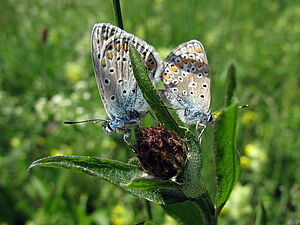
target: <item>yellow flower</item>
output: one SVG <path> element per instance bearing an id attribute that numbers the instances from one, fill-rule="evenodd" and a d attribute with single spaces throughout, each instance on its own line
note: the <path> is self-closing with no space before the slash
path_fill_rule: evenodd
<path id="1" fill-rule="evenodd" d="M 11 147 L 15 147 L 15 148 L 20 146 L 21 141 L 20 140 L 18 137 L 13 137 L 10 141 L 10 143 Z"/>
<path id="2" fill-rule="evenodd" d="M 60 150 L 56 149 L 52 149 L 50 153 L 52 157 L 53 156 L 63 155 Z"/>
<path id="3" fill-rule="evenodd" d="M 259 152 L 258 152 L 259 150 L 256 145 L 252 144 L 247 144 L 245 148 L 245 153 L 246 155 L 251 157 L 255 157 Z"/>
<path id="4" fill-rule="evenodd" d="M 249 168 L 253 170 L 254 172 L 258 173 L 263 166 L 267 160 L 267 155 L 265 149 L 262 148 L 258 145 L 260 144 L 247 144 L 245 148 L 245 155 L 252 160 L 249 160 Z"/>
<path id="5" fill-rule="evenodd" d="M 251 122 L 253 122 L 257 120 L 257 113 L 252 111 L 249 111 L 245 113 L 242 118 L 242 124 L 246 125 L 250 123 Z"/>
<path id="6" fill-rule="evenodd" d="M 65 73 L 66 75 L 72 83 L 76 83 L 79 79 L 80 77 L 81 72 L 82 74 L 82 69 L 80 65 L 78 63 L 72 62 L 68 62 L 65 67 Z"/>
<path id="7" fill-rule="evenodd" d="M 111 219 L 112 224 L 115 225 L 127 225 L 132 224 L 132 215 L 129 210 L 125 207 L 123 203 L 119 203 L 119 204 L 115 206 L 112 212 L 113 213 Z"/>
<path id="8" fill-rule="evenodd" d="M 246 156 L 241 156 L 240 161 L 241 159 L 241 167 L 244 168 L 248 168 L 250 164 L 250 161 L 248 157 Z"/>

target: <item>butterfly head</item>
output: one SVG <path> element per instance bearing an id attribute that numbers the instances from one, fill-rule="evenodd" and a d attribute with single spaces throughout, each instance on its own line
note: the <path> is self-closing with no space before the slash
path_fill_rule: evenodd
<path id="1" fill-rule="evenodd" d="M 215 119 L 213 114 L 209 113 L 208 116 L 207 122 L 205 123 L 210 124 L 211 124 L 215 122 Z"/>
<path id="2" fill-rule="evenodd" d="M 103 123 L 104 130 L 107 132 L 105 133 L 111 134 L 117 132 L 121 130 L 126 130 L 125 128 L 125 124 L 124 120 L 118 120 L 114 119 L 116 120 L 108 120 L 106 124 L 104 125 Z"/>

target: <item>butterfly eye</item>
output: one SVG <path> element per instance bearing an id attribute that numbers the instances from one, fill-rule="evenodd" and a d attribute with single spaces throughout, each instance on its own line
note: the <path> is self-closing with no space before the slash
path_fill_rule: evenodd
<path id="1" fill-rule="evenodd" d="M 187 91 L 185 90 L 183 90 L 182 93 L 185 97 L 187 95 Z"/>
<path id="2" fill-rule="evenodd" d="M 202 73 L 201 72 L 196 76 L 199 78 L 201 78 L 202 77 Z"/>
<path id="3" fill-rule="evenodd" d="M 194 93 L 193 91 L 192 91 L 190 91 L 190 95 L 192 95 L 193 97 Z"/>
<path id="4" fill-rule="evenodd" d="M 174 91 L 172 92 L 178 92 L 178 89 L 176 88 L 171 89 Z"/>
<path id="5" fill-rule="evenodd" d="M 123 90 L 123 94 L 126 94 L 127 92 L 127 90 Z"/>
<path id="6" fill-rule="evenodd" d="M 204 94 L 200 94 L 200 98 L 203 99 L 204 99 L 205 95 Z"/>
<path id="7" fill-rule="evenodd" d="M 180 76 L 179 75 L 178 80 L 182 82 L 183 80 L 184 79 Z"/>
<path id="8" fill-rule="evenodd" d="M 110 98 L 113 102 L 116 98 L 113 94 Z"/>
<path id="9" fill-rule="evenodd" d="M 206 84 L 208 83 L 203 83 L 202 86 L 205 90 L 206 89 L 208 85 Z"/>
<path id="10" fill-rule="evenodd" d="M 208 123 L 212 123 L 214 119 L 213 115 L 210 114 L 208 119 Z"/>

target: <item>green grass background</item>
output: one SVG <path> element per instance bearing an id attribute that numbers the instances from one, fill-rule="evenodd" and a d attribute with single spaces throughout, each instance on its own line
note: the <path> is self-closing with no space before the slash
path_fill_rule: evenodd
<path id="1" fill-rule="evenodd" d="M 28 1 L 2 0 L 0 10 L 0 225 L 13 224 L 39 225 L 44 224 L 115 224 L 133 224 L 148 218 L 144 202 L 104 181 L 61 169 L 37 168 L 28 173 L 27 168 L 33 160 L 50 155 L 64 154 L 97 156 L 125 161 L 135 155 L 122 141 L 122 134 L 107 135 L 100 126 L 92 124 L 68 126 L 63 125 L 63 121 L 106 117 L 98 92 L 92 66 L 90 47 L 90 34 L 93 24 L 100 22 L 115 23 L 111 0 L 32 0 Z M 180 43 L 193 39 L 201 40 L 206 50 L 211 71 L 212 89 L 212 111 L 222 108 L 224 97 L 226 72 L 230 62 L 234 62 L 237 69 L 237 88 L 236 99 L 241 104 L 250 104 L 248 109 L 239 111 L 239 120 L 237 134 L 237 148 L 240 152 L 242 167 L 240 178 L 219 220 L 219 224 L 254 224 L 256 208 L 261 200 L 266 208 L 269 224 L 297 224 L 300 220 L 300 140 L 299 136 L 300 116 L 299 92 L 300 66 L 300 2 L 295 0 L 267 1 L 254 0 L 244 1 L 233 0 L 223 1 L 212 0 L 208 1 L 198 0 L 182 1 L 160 0 L 122 0 L 121 4 L 125 30 L 152 44 L 163 58 Z M 203 173 L 212 197 L 216 189 L 213 175 L 211 141 L 211 129 L 207 128 L 203 137 L 203 149 L 205 158 Z M 154 220 L 162 224 L 175 224 L 158 205 L 151 204 Z"/>

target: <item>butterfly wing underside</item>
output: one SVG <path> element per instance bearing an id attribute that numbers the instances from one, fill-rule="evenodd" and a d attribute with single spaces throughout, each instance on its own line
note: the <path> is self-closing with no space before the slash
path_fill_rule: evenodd
<path id="1" fill-rule="evenodd" d="M 191 40 L 191 41 L 181 44 L 168 55 L 164 62 L 164 68 L 161 77 L 166 89 L 164 93 L 165 98 L 177 111 L 179 115 L 184 122 L 187 122 L 184 114 L 186 109 L 207 113 L 210 111 L 210 80 L 208 63 L 206 54 L 203 46 L 198 40 Z"/>
<path id="2" fill-rule="evenodd" d="M 161 67 L 161 61 L 159 56 L 153 47 L 142 40 L 129 33 L 128 33 L 113 25 L 105 23 L 94 24 L 92 35 L 92 57 L 95 75 L 101 99 L 109 118 L 112 120 L 118 119 L 125 120 L 125 123 L 130 123 L 133 118 L 130 118 L 136 113 L 139 115 L 146 112 L 147 104 L 142 95 L 141 91 L 138 87 L 133 72 L 129 52 L 130 45 L 133 45 L 141 55 L 144 60 L 148 70 L 148 74 L 153 83 L 156 83 L 159 79 Z"/>

